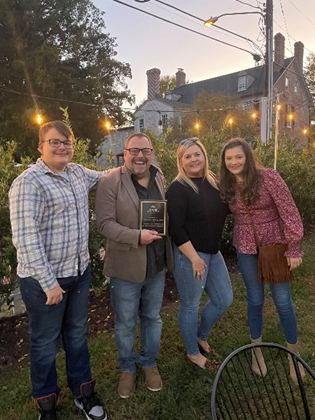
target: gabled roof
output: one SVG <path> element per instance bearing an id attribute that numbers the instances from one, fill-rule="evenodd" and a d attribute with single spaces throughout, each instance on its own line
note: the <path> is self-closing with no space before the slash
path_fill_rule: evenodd
<path id="1" fill-rule="evenodd" d="M 238 96 L 242 98 L 256 96 L 260 96 L 263 94 L 264 86 L 264 72 L 265 66 L 263 65 L 232 73 L 208 79 L 202 81 L 191 83 L 177 87 L 170 93 L 180 95 L 179 103 L 192 104 L 197 98 L 200 93 L 204 91 L 208 93 L 221 94 L 225 96 Z M 242 75 L 247 75 L 252 78 L 252 82 L 246 90 L 238 91 L 238 77 Z M 284 61 L 284 67 L 279 71 L 274 73 L 274 83 L 276 81 L 291 62 L 293 58 L 289 58 Z"/>
<path id="2" fill-rule="evenodd" d="M 188 108 L 188 105 L 185 103 L 181 103 L 178 101 L 171 100 L 163 98 L 159 97 L 161 96 L 156 96 L 154 100 L 155 101 L 157 101 L 169 106 L 174 109 L 182 110 Z M 149 104 L 153 101 L 147 100 L 143 102 L 135 112 L 136 113 L 137 111 L 142 109 L 146 104 Z"/>

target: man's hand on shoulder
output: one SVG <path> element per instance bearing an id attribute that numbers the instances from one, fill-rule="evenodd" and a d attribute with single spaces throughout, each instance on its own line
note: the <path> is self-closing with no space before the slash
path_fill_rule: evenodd
<path id="1" fill-rule="evenodd" d="M 60 286 L 58 283 L 54 288 L 50 290 L 45 292 L 47 297 L 46 305 L 51 305 L 58 304 L 62 301 L 63 297 L 63 295 L 65 292 Z"/>
<path id="2" fill-rule="evenodd" d="M 143 245 L 147 245 L 151 243 L 155 240 L 162 239 L 162 238 L 158 233 L 158 232 L 151 230 L 150 230 L 145 229 L 141 230 L 140 244 Z"/>

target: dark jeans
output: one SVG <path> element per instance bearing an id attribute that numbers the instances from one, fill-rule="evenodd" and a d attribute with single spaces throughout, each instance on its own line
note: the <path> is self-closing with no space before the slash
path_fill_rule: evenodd
<path id="1" fill-rule="evenodd" d="M 89 362 L 89 353 L 87 343 L 87 328 L 86 324 L 88 312 L 88 299 L 90 279 L 90 269 L 89 266 L 82 275 L 78 276 L 58 279 L 59 284 L 65 291 L 62 301 L 56 305 L 46 305 L 46 296 L 38 281 L 31 277 L 19 278 L 21 293 L 28 313 L 30 328 L 30 347 L 31 379 L 34 397 L 39 398 L 54 393 L 58 394 L 60 390 L 57 384 L 57 376 L 55 360 L 60 344 L 59 337 L 62 336 L 63 344 L 66 355 L 66 365 L 68 385 L 75 397 L 80 396 L 80 385 L 91 380 L 91 374 Z"/>

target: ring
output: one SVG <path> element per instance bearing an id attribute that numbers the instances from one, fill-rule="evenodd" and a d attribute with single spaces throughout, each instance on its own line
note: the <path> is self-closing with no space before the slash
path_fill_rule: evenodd
<path id="1" fill-rule="evenodd" d="M 201 275 L 201 273 L 199 272 L 196 274 Z"/>

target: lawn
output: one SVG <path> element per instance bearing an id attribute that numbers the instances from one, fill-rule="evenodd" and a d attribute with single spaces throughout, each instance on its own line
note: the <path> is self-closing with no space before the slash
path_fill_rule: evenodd
<path id="1" fill-rule="evenodd" d="M 216 372 L 201 370 L 187 360 L 184 345 L 179 332 L 177 320 L 178 304 L 174 304 L 163 309 L 161 314 L 164 324 L 158 366 L 164 382 L 163 390 L 155 393 L 146 389 L 141 369 L 137 372 L 136 392 L 131 398 L 124 400 L 117 395 L 117 387 L 119 376 L 119 369 L 116 359 L 116 351 L 113 333 L 102 333 L 89 342 L 91 355 L 91 364 L 97 383 L 97 391 L 107 409 L 109 420 L 173 420 L 210 419 L 210 397 L 213 380 Z M 314 371 L 315 369 L 315 341 L 314 337 L 315 307 L 315 234 L 310 234 L 303 241 L 302 248 L 305 253 L 303 264 L 295 271 L 295 281 L 292 286 L 292 293 L 298 321 L 300 348 L 301 355 Z M 245 289 L 240 274 L 231 274 L 234 293 L 234 302 L 228 311 L 215 327 L 209 339 L 210 344 L 219 354 L 217 361 L 222 362 L 227 355 L 237 348 L 249 342 L 249 335 L 246 317 Z M 0 420 L 32 420 L 37 418 L 29 380 L 29 368 L 22 368 L 15 371 L 2 369 L 0 380 L 1 397 L 0 402 Z M 61 390 L 58 414 L 60 420 L 78 420 L 84 418 L 74 407 L 72 395 L 67 387 L 64 371 L 64 358 L 62 352 L 57 360 Z M 264 311 L 264 328 L 263 337 L 264 341 L 285 344 L 278 318 L 269 293 L 266 289 L 266 299 Z M 311 414 L 315 420 L 315 411 Z M 315 383 L 314 388 L 314 401 L 315 399 Z"/>

